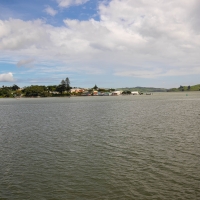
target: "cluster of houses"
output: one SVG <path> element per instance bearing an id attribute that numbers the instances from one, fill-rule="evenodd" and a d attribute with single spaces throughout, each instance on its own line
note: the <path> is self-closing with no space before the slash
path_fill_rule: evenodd
<path id="1" fill-rule="evenodd" d="M 94 89 L 92 90 L 80 88 L 74 88 L 70 90 L 70 93 L 73 94 L 81 93 L 81 96 L 118 96 L 123 94 L 123 91 L 111 91 L 107 92 L 109 91 L 104 92 L 102 91 L 98 91 Z M 139 92 L 137 91 L 133 91 L 132 90 L 131 95 L 139 95 Z"/>

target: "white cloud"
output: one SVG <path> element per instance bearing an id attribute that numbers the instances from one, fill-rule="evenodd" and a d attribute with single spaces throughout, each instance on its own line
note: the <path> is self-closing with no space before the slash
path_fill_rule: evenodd
<path id="1" fill-rule="evenodd" d="M 199 56 L 200 48 L 200 29 L 196 26 L 199 24 L 200 14 L 199 9 L 200 5 L 197 0 L 170 0 L 166 1 L 162 0 L 151 0 L 147 1 L 137 0 L 112 0 L 107 4 L 100 3 L 99 8 L 100 22 L 93 19 L 85 21 L 67 19 L 63 20 L 66 26 L 56 27 L 47 24 L 40 20 L 32 21 L 25 21 L 13 19 L 6 21 L 0 20 L 0 54 L 6 57 L 16 57 L 20 60 L 25 57 L 32 57 L 37 58 L 37 63 L 42 62 L 49 63 L 49 68 L 52 68 L 51 62 L 58 62 L 68 70 L 94 72 L 95 70 L 100 73 L 108 71 L 112 71 L 115 75 L 122 76 L 150 77 L 184 75 L 189 74 L 200 74 L 200 60 Z M 65 1 L 59 0 L 60 6 L 65 7 L 72 5 L 72 1 Z M 76 5 L 87 1 L 73 1 Z"/>
<path id="2" fill-rule="evenodd" d="M 79 5 L 84 4 L 90 0 L 57 0 L 59 7 L 66 7 L 64 8 L 76 5 Z"/>
<path id="3" fill-rule="evenodd" d="M 14 81 L 13 74 L 10 72 L 6 74 L 0 74 L 0 82 L 13 82 Z"/>
<path id="4" fill-rule="evenodd" d="M 46 30 L 45 29 L 44 22 L 40 20 L 30 21 L 24 21 L 16 19 L 9 19 L 11 20 L 6 20 L 4 21 L 0 20 L 0 44 L 1 42 L 0 50 L 17 50 L 17 51 L 21 49 L 30 49 L 39 48 L 37 49 L 44 48 L 49 42 L 49 36 Z"/>
<path id="5" fill-rule="evenodd" d="M 57 13 L 57 11 L 52 8 L 53 7 L 47 6 L 44 10 L 46 13 L 52 16 L 55 16 Z"/>

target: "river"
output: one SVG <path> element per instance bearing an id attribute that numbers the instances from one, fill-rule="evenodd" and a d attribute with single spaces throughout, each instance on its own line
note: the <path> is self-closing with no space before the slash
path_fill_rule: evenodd
<path id="1" fill-rule="evenodd" d="M 191 92 L 189 93 L 155 93 L 151 95 L 143 95 L 108 97 L 39 98 L 4 99 L 0 99 L 0 200 L 8 200 L 69 200 L 109 200 L 113 199 L 128 200 L 134 199 L 138 200 L 153 199 L 167 200 L 188 199 L 200 199 L 200 92 Z"/>

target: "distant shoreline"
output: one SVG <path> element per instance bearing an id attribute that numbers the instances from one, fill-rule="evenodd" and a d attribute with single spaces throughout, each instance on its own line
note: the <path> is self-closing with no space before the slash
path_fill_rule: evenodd
<path id="1" fill-rule="evenodd" d="M 31 99 L 48 98 L 72 98 L 89 97 L 112 97 L 129 96 L 149 96 L 153 95 L 151 96 L 158 94 L 175 94 L 173 93 L 181 94 L 198 93 L 200 94 L 200 91 L 169 91 L 167 92 L 145 92 L 142 94 L 135 95 L 131 94 L 127 94 L 113 95 L 79 95 L 75 96 L 77 95 L 65 96 L 51 96 L 45 97 L 39 96 L 25 97 L 27 96 L 17 97 L 0 97 L 0 99 Z"/>

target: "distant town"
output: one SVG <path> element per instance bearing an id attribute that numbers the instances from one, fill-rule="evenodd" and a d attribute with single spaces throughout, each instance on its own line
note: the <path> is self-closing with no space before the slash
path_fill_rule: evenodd
<path id="1" fill-rule="evenodd" d="M 181 86 L 178 88 L 165 89 L 163 88 L 143 87 L 121 88 L 101 88 L 99 87 L 95 84 L 92 88 L 72 87 L 71 87 L 69 78 L 67 77 L 64 81 L 63 79 L 59 85 L 40 86 L 42 85 L 33 85 L 21 88 L 15 84 L 12 86 L 5 86 L 3 85 L 0 89 L 0 98 L 11 98 L 32 97 L 55 97 L 88 96 L 109 96 L 130 95 L 151 95 L 155 92 L 173 92 L 196 91 L 200 91 L 200 84 L 192 86 Z"/>

